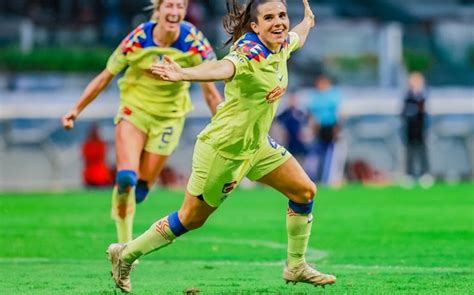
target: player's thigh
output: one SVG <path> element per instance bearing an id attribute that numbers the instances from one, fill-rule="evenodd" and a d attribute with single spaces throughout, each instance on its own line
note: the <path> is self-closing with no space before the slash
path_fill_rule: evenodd
<path id="1" fill-rule="evenodd" d="M 259 151 L 254 161 L 256 161 L 248 175 L 249 178 L 265 184 L 281 192 L 291 200 L 300 203 L 307 203 L 312 200 L 316 192 L 316 186 L 293 156 L 283 147 L 270 138 L 267 145 L 263 146 Z"/>
<path id="2" fill-rule="evenodd" d="M 143 180 L 147 181 L 149 187 L 151 187 L 156 180 L 160 174 L 163 168 L 164 167 L 169 156 L 161 155 L 148 152 L 147 151 L 143 151 L 140 162 L 139 174 L 139 178 Z"/>
<path id="3" fill-rule="evenodd" d="M 160 117 L 154 116 L 149 128 L 148 139 L 145 146 L 145 151 L 151 153 L 164 156 L 168 156 L 172 154 L 176 148 L 179 142 L 183 129 L 185 121 L 185 117 L 175 118 L 170 118 Z"/>
<path id="4" fill-rule="evenodd" d="M 234 160 L 225 158 L 219 155 L 217 151 L 209 144 L 198 140 L 195 146 L 192 164 L 192 172 L 188 184 L 187 189 L 192 195 L 199 196 L 209 205 L 213 207 L 218 207 L 228 196 L 235 188 L 246 174 L 250 168 L 249 162 L 244 160 Z"/>
<path id="5" fill-rule="evenodd" d="M 133 123 L 126 120 L 121 120 L 116 124 L 115 135 L 116 154 L 117 164 L 117 169 L 121 170 L 125 169 L 137 171 L 139 167 L 140 159 L 142 151 L 146 142 L 147 136 L 143 131 L 136 127 Z"/>
<path id="6" fill-rule="evenodd" d="M 201 226 L 207 219 L 217 208 L 209 205 L 204 201 L 197 196 L 190 193 L 191 192 L 186 191 L 186 195 L 183 202 L 181 207 L 178 213 L 179 218 L 184 227 L 190 230 Z"/>

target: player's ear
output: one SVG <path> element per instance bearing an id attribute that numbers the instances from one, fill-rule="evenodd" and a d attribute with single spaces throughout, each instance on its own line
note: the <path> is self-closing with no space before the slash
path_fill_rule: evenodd
<path id="1" fill-rule="evenodd" d="M 256 33 L 258 35 L 259 33 L 258 26 L 256 22 L 252 22 L 251 21 L 250 26 L 254 33 Z"/>

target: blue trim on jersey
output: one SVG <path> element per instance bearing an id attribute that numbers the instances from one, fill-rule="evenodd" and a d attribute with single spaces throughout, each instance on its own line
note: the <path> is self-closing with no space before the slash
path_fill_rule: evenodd
<path id="1" fill-rule="evenodd" d="M 140 44 L 141 44 L 143 48 L 157 46 L 154 41 L 153 38 L 153 28 L 155 27 L 156 23 L 157 22 L 151 21 L 150 21 L 143 24 L 143 30 L 145 34 L 146 38 L 145 40 L 140 39 Z"/>
<path id="2" fill-rule="evenodd" d="M 210 60 L 217 59 L 211 45 L 202 32 L 197 29 L 193 24 L 184 21 L 180 23 L 180 33 L 177 39 L 170 47 L 185 53 L 190 51 L 194 54 L 200 54 L 203 60 Z M 133 48 L 138 48 L 161 47 L 153 40 L 153 30 L 157 24 L 155 21 L 149 21 L 142 24 L 135 29 L 127 38 L 125 42 L 128 44 L 131 40 L 133 44 L 129 45 L 124 52 L 126 55 L 129 51 L 133 52 Z M 134 43 L 139 43 L 139 46 L 138 46 Z"/>
<path id="3" fill-rule="evenodd" d="M 189 23 L 184 21 L 180 23 L 180 34 L 178 38 L 171 46 L 171 47 L 179 50 L 185 52 L 189 51 L 191 47 L 192 43 L 186 42 L 185 41 L 186 38 L 189 34 L 192 27 L 193 26 Z"/>
<path id="4" fill-rule="evenodd" d="M 183 21 L 180 25 L 180 34 L 177 39 L 170 47 L 177 49 L 186 53 L 192 45 L 186 43 L 185 40 L 189 33 L 191 29 L 191 24 Z M 153 37 L 153 30 L 157 24 L 155 21 L 150 21 L 143 23 L 142 29 L 145 34 L 145 39 L 139 38 L 139 41 L 142 47 L 142 48 L 151 47 L 159 47 L 159 45 L 154 42 Z"/>
<path id="5" fill-rule="evenodd" d="M 240 39 L 243 41 L 251 41 L 255 42 L 259 44 L 263 50 L 265 57 L 267 57 L 271 54 L 273 53 L 258 37 L 258 35 L 254 32 L 249 32 L 244 35 L 244 38 Z"/>
<path id="6" fill-rule="evenodd" d="M 251 59 L 255 58 L 263 53 L 263 57 L 266 58 L 270 55 L 275 53 L 273 52 L 261 41 L 256 33 L 252 31 L 245 34 L 242 38 L 237 41 L 236 48 L 240 48 L 242 47 L 243 51 L 247 57 L 247 58 Z M 282 50 L 289 45 L 290 40 L 289 34 L 281 46 L 280 50 Z"/>
<path id="7" fill-rule="evenodd" d="M 310 203 L 305 204 L 301 203 L 297 203 L 291 200 L 289 202 L 289 206 L 295 213 L 302 214 L 309 214 L 312 212 L 313 204 L 315 202 L 311 201 Z"/>
<path id="8" fill-rule="evenodd" d="M 194 26 L 188 22 L 183 21 L 180 25 L 180 34 L 177 40 L 169 47 L 177 49 L 183 52 L 189 51 L 192 46 L 192 42 L 185 42 L 186 38 L 189 34 Z M 145 34 L 146 38 L 144 39 L 139 39 L 140 43 L 143 48 L 150 47 L 160 47 L 153 41 L 153 29 L 158 24 L 154 21 L 150 21 L 143 24 L 143 30 Z"/>
<path id="9" fill-rule="evenodd" d="M 177 238 L 188 231 L 183 225 L 179 219 L 178 213 L 176 212 L 174 212 L 169 215 L 168 216 L 168 221 L 170 229 Z"/>

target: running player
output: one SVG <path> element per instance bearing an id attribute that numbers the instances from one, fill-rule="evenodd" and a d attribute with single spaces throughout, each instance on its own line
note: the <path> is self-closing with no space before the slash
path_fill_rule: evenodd
<path id="1" fill-rule="evenodd" d="M 115 137 L 117 164 L 117 176 L 112 198 L 112 218 L 116 220 L 117 239 L 121 244 L 132 239 L 133 220 L 135 212 L 135 204 L 143 201 L 162 170 L 167 159 L 175 149 L 181 135 L 186 115 L 192 108 L 189 91 L 190 83 L 182 81 L 178 82 L 164 81 L 151 73 L 150 66 L 165 54 L 172 57 L 179 65 L 187 67 L 197 65 L 216 58 L 214 52 L 207 39 L 194 25 L 183 20 L 186 13 L 188 0 L 152 0 L 153 8 L 153 19 L 139 26 L 126 37 L 110 57 L 104 70 L 90 82 L 74 107 L 62 118 L 63 126 L 67 129 L 73 128 L 74 121 L 84 108 L 96 98 L 118 73 L 126 69 L 124 75 L 118 82 L 120 90 L 120 106 L 115 120 L 116 128 Z M 202 82 L 201 86 L 207 103 L 213 115 L 222 99 L 213 82 Z"/>
<path id="2" fill-rule="evenodd" d="M 289 200 L 287 215 L 288 246 L 287 261 L 282 275 L 286 282 L 303 282 L 318 286 L 335 283 L 336 279 L 333 275 L 323 274 L 306 263 L 305 256 L 312 224 L 312 210 L 316 187 L 292 155 L 267 135 L 278 106 L 279 100 L 285 92 L 288 82 L 287 61 L 291 53 L 304 44 L 310 30 L 314 25 L 314 16 L 307 0 L 303 0 L 305 9 L 303 21 L 290 32 L 285 0 L 251 0 L 243 7 L 239 7 L 234 0 L 227 0 L 229 12 L 223 24 L 235 43 L 230 52 L 223 60 L 206 63 L 196 67 L 182 68 L 169 57 L 165 57 L 165 63 L 153 65 L 152 71 L 168 81 L 194 80 L 203 81 L 226 80 L 225 94 L 226 100 L 211 122 L 199 135 L 195 147 L 192 166 L 192 171 L 184 201 L 180 210 L 160 219 L 138 238 L 126 244 L 111 244 L 108 249 L 114 282 L 122 290 L 128 293 L 131 289 L 130 274 L 133 262 L 141 256 L 170 244 L 178 237 L 203 225 L 207 219 L 228 196 L 245 176 L 251 179 L 268 185 L 283 193 Z"/>

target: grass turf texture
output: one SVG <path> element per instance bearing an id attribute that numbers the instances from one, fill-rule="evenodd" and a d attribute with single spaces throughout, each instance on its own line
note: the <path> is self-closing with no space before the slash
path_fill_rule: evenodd
<path id="1" fill-rule="evenodd" d="M 142 258 L 139 265 L 132 273 L 134 294 L 181 294 L 185 289 L 196 288 L 203 294 L 456 294 L 473 294 L 474 283 L 474 184 L 465 184 L 457 186 L 436 185 L 431 190 L 394 188 L 372 189 L 353 185 L 339 190 L 320 189 L 315 206 L 315 220 L 309 250 L 310 262 L 316 263 L 320 270 L 336 274 L 339 280 L 336 285 L 322 289 L 303 284 L 285 285 L 281 277 L 283 263 L 286 253 L 286 239 L 285 222 L 286 202 L 280 194 L 267 188 L 235 191 L 201 230 L 186 234 L 171 246 Z M 0 294 L 118 294 L 110 277 L 105 252 L 107 245 L 115 239 L 114 225 L 109 218 L 110 191 L 85 191 L 60 193 L 4 193 L 0 195 Z M 182 200 L 182 192 L 158 190 L 152 192 L 147 201 L 138 207 L 135 225 L 137 235 L 148 228 L 155 220 L 177 208 Z"/>

